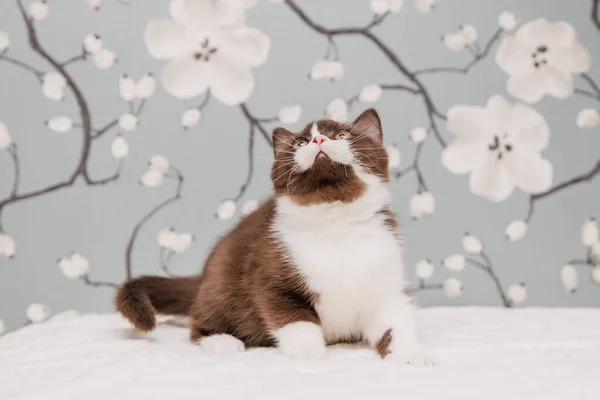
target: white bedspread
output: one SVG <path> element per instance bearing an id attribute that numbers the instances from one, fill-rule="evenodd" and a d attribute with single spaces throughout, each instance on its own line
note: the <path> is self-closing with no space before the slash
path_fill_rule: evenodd
<path id="1" fill-rule="evenodd" d="M 92 315 L 58 318 L 40 325 L 30 326 L 0 339 L 0 400 L 25 399 L 98 399 L 107 400 L 130 399 L 150 400 L 219 399 L 336 399 L 479 400 L 508 399 L 513 400 L 600 399 L 600 309 L 539 309 L 507 310 L 495 308 L 435 308 L 421 310 L 418 315 L 425 341 L 442 363 L 434 368 L 400 365 L 380 360 L 372 350 L 361 348 L 330 348 L 328 360 L 301 362 L 284 359 L 275 349 L 257 349 L 230 356 L 210 355 L 189 343 L 187 329 L 163 324 L 147 338 L 133 338 L 127 323 L 117 315 Z"/>

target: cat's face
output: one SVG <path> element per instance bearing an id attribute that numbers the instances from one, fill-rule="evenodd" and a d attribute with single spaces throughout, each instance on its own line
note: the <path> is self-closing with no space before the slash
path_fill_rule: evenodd
<path id="1" fill-rule="evenodd" d="M 358 176 L 362 173 L 377 176 L 383 181 L 388 182 L 388 164 L 387 153 L 382 144 L 382 132 L 380 120 L 375 110 L 370 109 L 362 113 L 352 124 L 344 124 L 329 120 L 321 120 L 308 124 L 301 132 L 293 133 L 281 128 L 274 129 L 273 142 L 275 157 L 271 175 L 277 195 L 288 195 L 300 203 L 309 204 L 338 201 L 348 202 L 359 196 L 365 185 Z"/>

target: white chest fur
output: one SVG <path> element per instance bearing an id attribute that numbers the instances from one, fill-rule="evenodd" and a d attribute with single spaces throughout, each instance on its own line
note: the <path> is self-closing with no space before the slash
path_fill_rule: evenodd
<path id="1" fill-rule="evenodd" d="M 287 198 L 279 198 L 277 204 L 278 214 L 274 226 L 274 230 L 287 247 L 293 262 L 304 277 L 309 288 L 319 295 L 316 310 L 321 320 L 326 340 L 340 339 L 361 334 L 382 304 L 402 290 L 403 284 L 401 247 L 396 237 L 385 224 L 385 217 L 377 212 L 389 203 L 389 193 L 386 186 L 373 176 L 364 175 L 360 177 L 368 184 L 364 196 L 349 204 L 338 203 L 306 206 L 298 206 Z"/>

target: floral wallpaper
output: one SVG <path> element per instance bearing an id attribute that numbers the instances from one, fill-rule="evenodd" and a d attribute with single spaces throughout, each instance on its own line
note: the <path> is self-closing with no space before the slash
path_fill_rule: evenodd
<path id="1" fill-rule="evenodd" d="M 39 323 L 59 314 L 110 310 L 112 290 L 128 278 L 142 274 L 189 274 L 198 272 L 215 239 L 270 194 L 271 130 L 280 124 L 296 130 L 312 119 L 325 117 L 344 122 L 366 107 L 376 107 L 381 114 L 393 181 L 394 205 L 407 238 L 407 273 L 418 301 L 423 305 L 600 306 L 600 154 L 600 1 L 500 0 L 370 0 L 316 2 L 307 0 L 174 0 L 154 3 L 130 0 L 6 0 L 0 7 L 0 232 L 0 333 L 31 323 Z"/>

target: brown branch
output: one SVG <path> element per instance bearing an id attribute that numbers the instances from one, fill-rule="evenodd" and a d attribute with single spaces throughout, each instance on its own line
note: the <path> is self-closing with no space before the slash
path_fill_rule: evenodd
<path id="1" fill-rule="evenodd" d="M 97 139 L 102 136 L 110 130 L 118 125 L 119 118 L 115 118 L 101 128 L 94 130 L 93 131 L 92 139 Z M 133 110 L 132 114 L 139 118 L 144 110 L 145 103 L 145 99 L 138 104 L 137 109 Z"/>
<path id="2" fill-rule="evenodd" d="M 168 205 L 180 199 L 184 180 L 183 175 L 176 170 L 172 169 L 176 174 L 176 178 L 178 181 L 175 194 L 171 197 L 165 200 L 153 208 L 135 225 L 127 245 L 125 255 L 125 265 L 126 279 L 129 280 L 132 278 L 132 253 L 134 245 L 140 230 L 151 218 Z"/>
<path id="3" fill-rule="evenodd" d="M 591 17 L 593 22 L 600 31 L 600 0 L 592 0 L 593 4 L 592 5 Z"/>
<path id="4" fill-rule="evenodd" d="M 424 180 L 422 172 L 420 170 L 419 163 L 419 159 L 424 145 L 426 141 L 424 141 L 417 144 L 413 161 L 410 165 L 402 170 L 396 172 L 393 176 L 397 179 L 400 179 L 405 175 L 410 172 L 414 172 L 417 178 L 418 188 L 418 192 L 421 192 L 423 190 L 427 190 L 427 186 Z"/>
<path id="5" fill-rule="evenodd" d="M 234 202 L 240 200 L 248 188 L 251 182 L 253 176 L 254 166 L 254 147 L 255 129 L 255 125 L 250 124 L 249 138 L 248 149 L 248 169 L 247 176 L 245 181 L 240 188 L 239 193 L 233 199 Z"/>
<path id="6" fill-rule="evenodd" d="M 118 288 L 121 286 L 118 284 L 110 282 L 98 281 L 94 281 L 90 280 L 88 276 L 85 276 L 81 278 L 81 279 L 85 284 L 90 286 L 97 287 L 107 287 Z"/>
<path id="7" fill-rule="evenodd" d="M 168 276 L 176 276 L 169 269 L 169 263 L 171 259 L 174 254 L 172 251 L 162 248 L 160 249 L 159 260 L 160 266 L 164 273 Z"/>
<path id="8" fill-rule="evenodd" d="M 511 300 L 508 299 L 502 287 L 502 285 L 498 277 L 494 271 L 492 263 L 489 257 L 483 252 L 479 255 L 486 261 L 482 262 L 477 260 L 466 256 L 465 260 L 470 264 L 482 270 L 488 274 L 494 283 L 498 293 L 499 293 L 502 303 L 505 308 L 509 308 L 513 305 Z"/>
<path id="9" fill-rule="evenodd" d="M 22 68 L 34 74 L 40 83 L 42 83 L 43 79 L 44 72 L 35 68 L 24 62 L 17 59 L 12 58 L 3 54 L 0 54 L 0 60 L 2 60 L 14 65 Z"/>
<path id="10" fill-rule="evenodd" d="M 600 89 L 599 85 L 595 82 L 591 76 L 585 73 L 580 74 L 580 75 L 594 91 L 596 95 L 596 97 L 600 97 Z"/>
<path id="11" fill-rule="evenodd" d="M 65 67 L 76 62 L 81 61 L 85 61 L 87 57 L 87 53 L 83 52 L 81 54 L 74 56 L 68 59 L 60 64 L 63 67 Z"/>
<path id="12" fill-rule="evenodd" d="M 123 160 L 121 159 L 118 163 L 117 169 L 115 173 L 105 178 L 96 180 L 91 178 L 86 170 L 83 175 L 83 177 L 87 185 L 93 186 L 102 185 L 112 182 L 118 179 L 123 169 Z"/>
<path id="13" fill-rule="evenodd" d="M 263 137 L 268 143 L 271 147 L 272 145 L 271 136 L 262 125 L 263 121 L 268 120 L 277 120 L 275 119 L 258 118 L 251 114 L 246 104 L 242 103 L 240 107 L 244 115 L 247 119 L 251 125 L 255 126 L 260 132 Z"/>
<path id="14" fill-rule="evenodd" d="M 380 86 L 382 90 L 397 90 L 406 91 L 410 92 L 414 94 L 419 94 L 422 92 L 418 89 L 416 89 L 405 85 L 399 84 L 382 84 Z"/>

